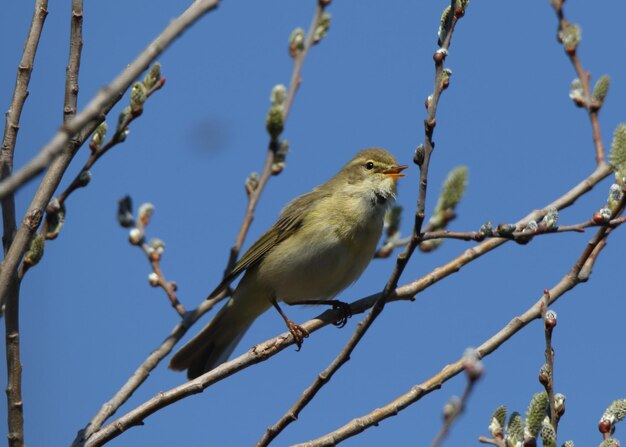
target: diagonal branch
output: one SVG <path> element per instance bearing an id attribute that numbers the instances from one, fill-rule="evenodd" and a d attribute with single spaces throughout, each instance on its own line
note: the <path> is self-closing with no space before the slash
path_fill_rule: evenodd
<path id="1" fill-rule="evenodd" d="M 464 370 L 464 357 L 446 366 L 438 373 L 426 381 L 413 387 L 409 391 L 383 406 L 366 415 L 354 419 L 340 428 L 317 439 L 292 446 L 293 447 L 310 447 L 333 446 L 368 429 L 379 424 L 382 420 L 396 415 L 402 410 L 415 403 L 431 392 L 441 388 L 443 384 Z M 550 306 L 560 297 L 587 279 L 579 276 L 584 265 L 595 262 L 597 254 L 596 247 L 604 247 L 604 241 L 612 229 L 601 228 L 587 245 L 577 261 L 569 272 L 546 294 L 541 296 L 537 302 L 521 315 L 514 318 L 496 334 L 481 344 L 476 350 L 481 359 L 488 356 L 514 335 L 533 321 L 541 317 L 542 308 L 546 305 L 546 295 Z"/>
<path id="2" fill-rule="evenodd" d="M 8 194 L 13 192 L 41 172 L 63 152 L 70 138 L 92 125 L 94 129 L 102 121 L 104 116 L 121 97 L 135 79 L 177 38 L 200 18 L 218 6 L 220 0 L 196 0 L 177 18 L 173 20 L 169 24 L 153 42 L 107 86 L 102 89 L 81 112 L 60 128 L 56 134 L 29 163 L 11 176 L 0 183 L 0 198 L 4 198 Z"/>

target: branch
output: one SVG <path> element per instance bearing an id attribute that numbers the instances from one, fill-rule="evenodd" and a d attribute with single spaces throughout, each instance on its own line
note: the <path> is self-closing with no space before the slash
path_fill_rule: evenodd
<path id="1" fill-rule="evenodd" d="M 218 6 L 219 0 L 196 0 L 177 18 L 172 21 L 152 43 L 107 86 L 102 89 L 91 101 L 84 110 L 62 126 L 55 135 L 29 163 L 11 176 L 0 183 L 0 199 L 16 190 L 42 171 L 63 152 L 68 142 L 72 137 L 90 126 L 94 129 L 102 121 L 104 116 L 122 96 L 131 84 L 170 44 L 199 19 L 204 15 Z"/>
<path id="2" fill-rule="evenodd" d="M 605 163 L 605 150 L 603 145 L 599 123 L 598 115 L 601 105 L 596 102 L 592 96 L 590 85 L 590 73 L 585 70 L 576 52 L 578 43 L 572 46 L 566 45 L 562 38 L 564 32 L 568 27 L 573 26 L 564 18 L 563 6 L 564 0 L 551 0 L 551 3 L 557 15 L 558 21 L 557 39 L 564 44 L 566 53 L 570 60 L 582 85 L 584 94 L 584 99 L 581 106 L 584 106 L 588 113 L 592 128 L 593 139 L 596 153 L 596 164 L 600 165 Z"/>
<path id="3" fill-rule="evenodd" d="M 24 446 L 24 423 L 22 393 L 22 368 L 20 356 L 19 333 L 19 281 L 15 273 L 6 276 L 5 300 L 0 299 L 0 306 L 6 302 L 5 315 L 5 334 L 7 369 L 7 376 L 8 436 L 9 446 Z M 48 0 L 36 0 L 29 32 L 24 45 L 24 50 L 18 68 L 12 100 L 6 115 L 6 119 L 1 151 L 2 161 L 0 169 L 0 181 L 11 175 L 13 167 L 13 158 L 21 114 L 25 102 L 28 95 L 28 87 L 35 57 L 41 34 L 48 11 Z M 3 250 L 6 257 L 13 240 L 16 231 L 14 194 L 8 194 L 1 200 L 3 225 Z"/>
<path id="4" fill-rule="evenodd" d="M 353 420 L 342 427 L 317 439 L 292 446 L 293 447 L 308 447 L 333 446 L 374 426 L 378 426 L 381 421 L 397 414 L 404 409 L 413 404 L 429 393 L 440 388 L 446 382 L 464 370 L 464 357 L 444 367 L 440 372 L 421 384 L 415 386 L 410 390 L 384 406 L 379 408 L 368 414 Z M 486 357 L 531 322 L 541 316 L 542 309 L 545 305 L 545 295 L 542 295 L 538 301 L 520 316 L 514 318 L 496 334 L 481 344 L 476 350 L 481 359 Z M 548 292 L 548 304 L 552 304 L 562 295 L 584 281 L 579 276 L 583 265 L 588 261 L 595 261 L 595 257 L 591 258 L 592 253 L 604 240 L 612 229 L 601 228 L 587 245 L 578 260 L 567 274 Z"/>

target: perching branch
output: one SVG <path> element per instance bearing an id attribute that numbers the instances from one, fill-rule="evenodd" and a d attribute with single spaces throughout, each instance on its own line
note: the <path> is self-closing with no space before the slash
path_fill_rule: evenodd
<path id="1" fill-rule="evenodd" d="M 396 415 L 401 411 L 416 402 L 429 393 L 440 388 L 446 382 L 464 370 L 464 359 L 462 358 L 455 362 L 447 365 L 440 372 L 421 384 L 412 387 L 409 391 L 395 399 L 391 402 L 365 415 L 355 419 L 334 431 L 314 440 L 292 446 L 293 447 L 310 447 L 333 446 L 374 426 L 378 426 L 382 420 Z M 596 247 L 600 246 L 612 229 L 601 228 L 587 245 L 578 260 L 571 269 L 549 292 L 549 305 L 553 304 L 561 296 L 585 280 L 578 277 L 584 264 L 595 262 L 596 257 L 590 257 Z M 476 350 L 481 359 L 486 357 L 514 335 L 534 320 L 540 318 L 542 308 L 545 304 L 543 294 L 538 301 L 520 316 L 514 318 L 496 334 L 481 344 Z"/>

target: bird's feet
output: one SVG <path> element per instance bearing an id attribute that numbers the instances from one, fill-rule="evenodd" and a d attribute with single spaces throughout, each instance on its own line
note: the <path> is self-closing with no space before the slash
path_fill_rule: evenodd
<path id="1" fill-rule="evenodd" d="M 331 300 L 329 303 L 332 307 L 333 310 L 338 310 L 341 314 L 339 319 L 333 323 L 336 327 L 340 328 L 344 327 L 347 323 L 348 319 L 352 317 L 352 312 L 351 308 L 349 304 L 341 301 L 335 300 Z"/>
<path id="2" fill-rule="evenodd" d="M 300 350 L 303 342 L 303 339 L 308 337 L 309 333 L 306 329 L 299 325 L 288 319 L 285 319 L 285 324 L 286 322 L 287 327 L 292 335 L 297 346 L 296 352 Z"/>

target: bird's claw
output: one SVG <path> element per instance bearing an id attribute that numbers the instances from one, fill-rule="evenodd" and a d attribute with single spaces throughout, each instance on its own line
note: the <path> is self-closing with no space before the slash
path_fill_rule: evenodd
<path id="1" fill-rule="evenodd" d="M 352 317 L 352 312 L 351 308 L 349 304 L 341 301 L 334 301 L 332 304 L 332 309 L 337 310 L 341 312 L 341 316 L 337 321 L 333 323 L 336 327 L 340 328 L 344 327 L 347 323 L 348 319 Z"/>
<path id="2" fill-rule="evenodd" d="M 297 324 L 290 320 L 286 321 L 288 329 L 294 338 L 294 342 L 296 343 L 297 347 L 296 351 L 300 351 L 304 338 L 308 338 L 309 332 L 301 326 Z"/>

